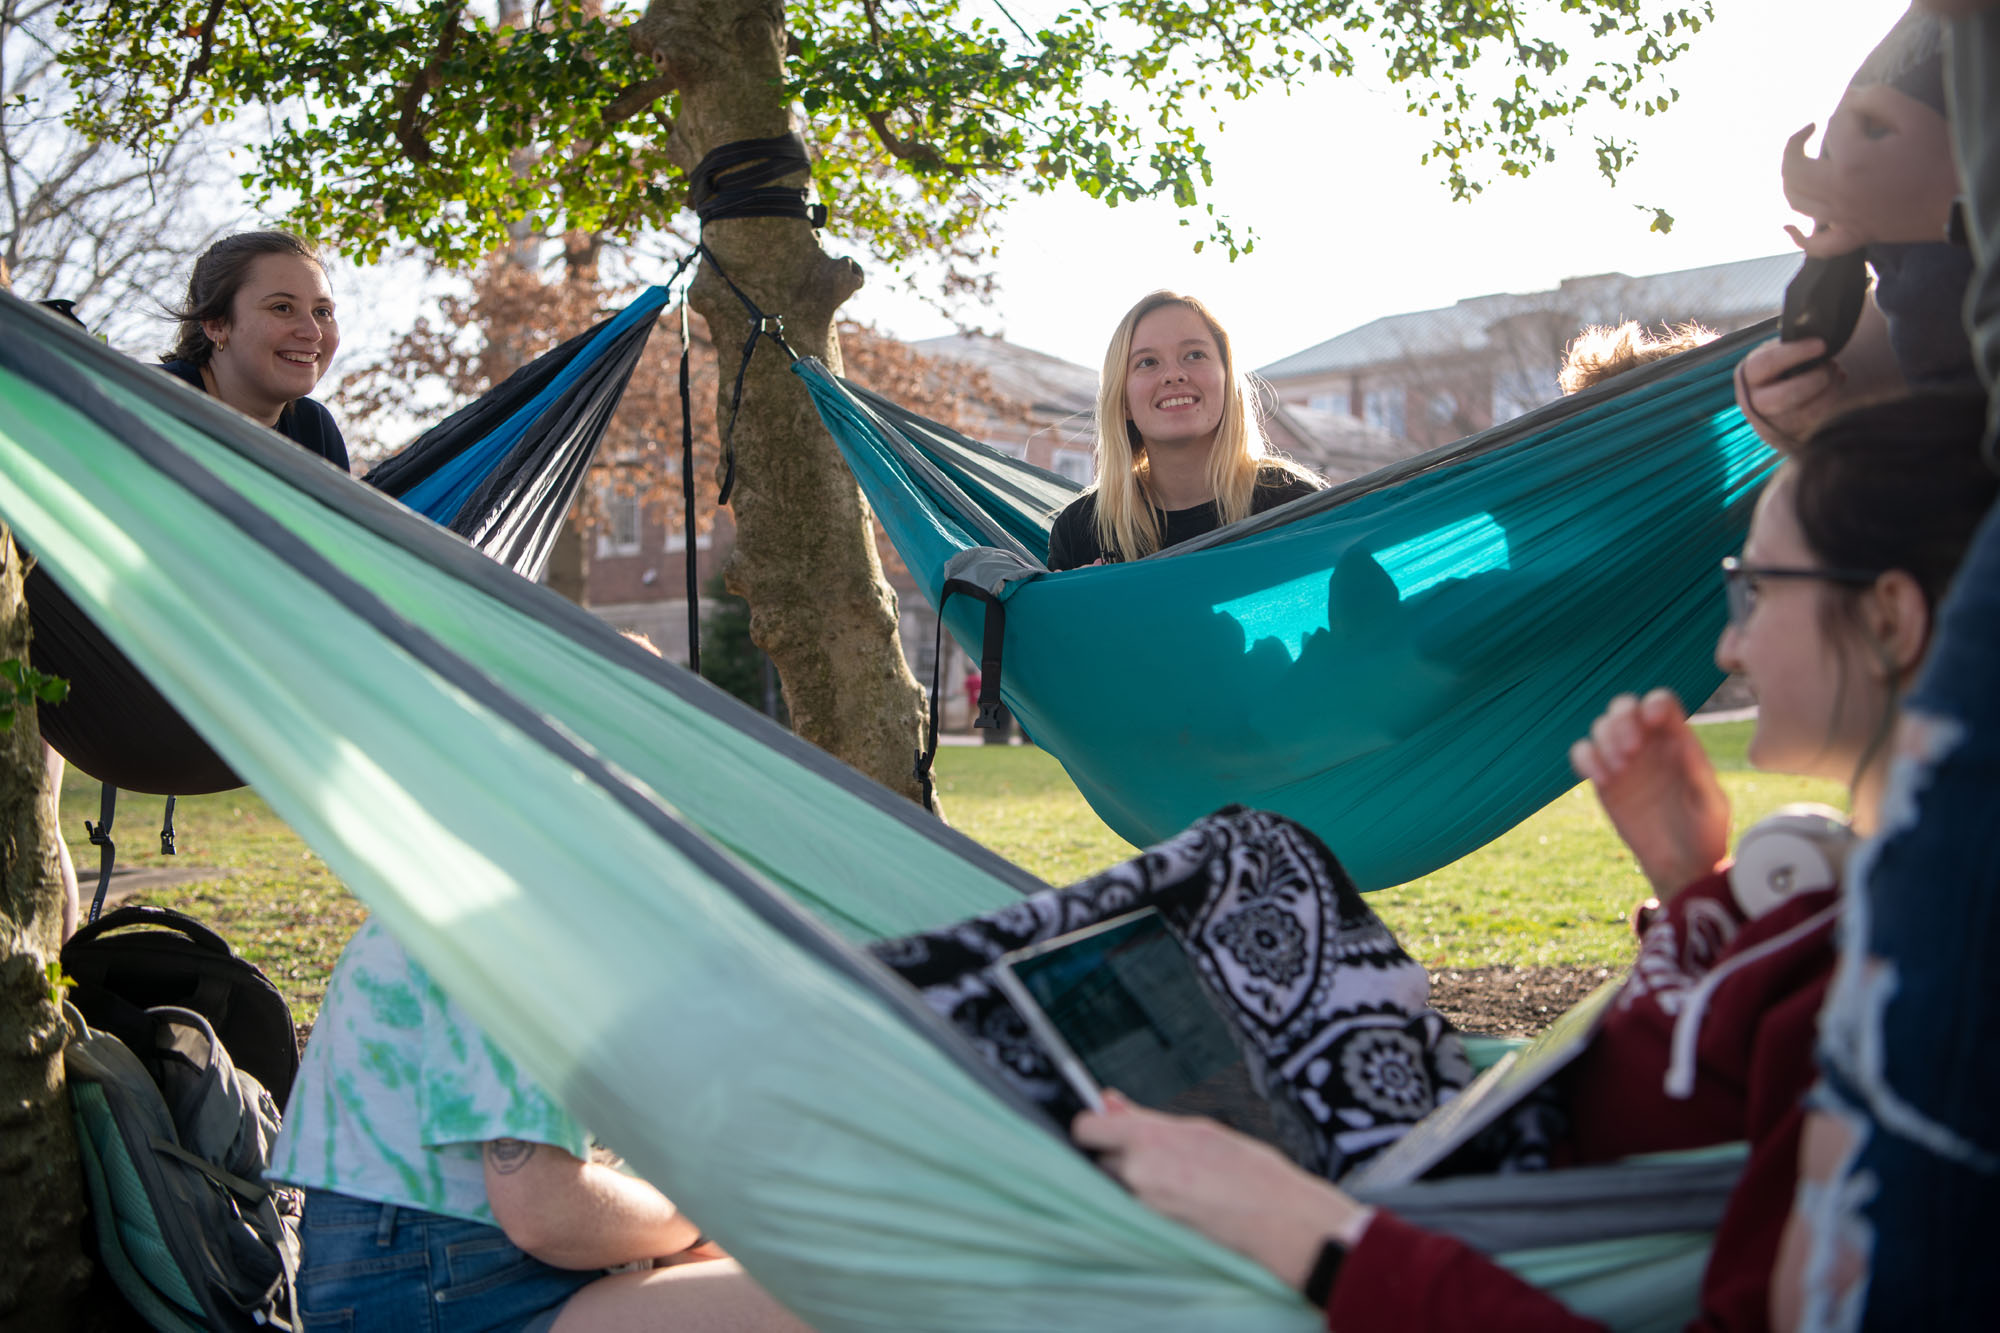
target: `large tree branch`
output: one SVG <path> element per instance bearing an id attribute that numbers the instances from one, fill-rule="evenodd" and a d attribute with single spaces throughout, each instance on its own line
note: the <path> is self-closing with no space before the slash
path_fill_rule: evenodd
<path id="1" fill-rule="evenodd" d="M 655 102 L 678 89 L 678 80 L 670 75 L 663 75 L 627 87 L 618 92 L 607 106 L 603 118 L 605 125 L 619 124 L 639 114 Z"/>
<path id="2" fill-rule="evenodd" d="M 191 93 L 195 79 L 211 67 L 214 47 L 215 27 L 221 16 L 226 0 L 210 0 L 209 7 L 198 29 L 201 45 L 196 57 L 184 69 L 180 87 L 168 100 L 162 112 L 162 119 L 172 116 Z"/>
<path id="3" fill-rule="evenodd" d="M 435 153 L 422 129 L 424 99 L 438 84 L 443 65 L 453 52 L 459 31 L 458 20 L 462 6 L 454 2 L 441 16 L 438 37 L 430 58 L 411 80 L 401 97 L 395 137 L 409 160 L 420 164 L 433 161 Z"/>
<path id="4" fill-rule="evenodd" d="M 867 111 L 862 113 L 884 149 L 897 160 L 934 168 L 951 174 L 963 176 L 979 172 L 1001 170 L 1000 163 L 957 163 L 949 161 L 935 146 L 918 139 L 899 136 L 889 125 L 889 113 L 885 111 Z"/>

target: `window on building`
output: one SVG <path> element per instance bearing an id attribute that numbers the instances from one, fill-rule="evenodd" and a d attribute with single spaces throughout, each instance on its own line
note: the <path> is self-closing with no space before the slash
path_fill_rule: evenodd
<path id="1" fill-rule="evenodd" d="M 1369 424 L 1397 436 L 1406 435 L 1406 392 L 1400 385 L 1370 390 L 1365 393 L 1363 407 L 1364 418 Z"/>
<path id="2" fill-rule="evenodd" d="M 1352 415 L 1350 396 L 1345 390 L 1315 392 L 1309 396 L 1308 406 L 1314 410 L 1344 415 Z"/>
<path id="3" fill-rule="evenodd" d="M 685 528 L 681 523 L 675 523 L 668 528 L 665 549 L 669 553 L 681 552 L 686 549 Z M 696 550 L 711 550 L 712 531 L 699 533 L 696 540 Z"/>
<path id="4" fill-rule="evenodd" d="M 611 487 L 603 487 L 599 492 L 601 517 L 597 532 L 596 554 L 600 557 L 633 556 L 640 551 L 640 501 L 636 494 L 622 493 Z"/>
<path id="5" fill-rule="evenodd" d="M 1427 403 L 1427 409 L 1430 421 L 1434 424 L 1443 425 L 1451 423 L 1457 414 L 1457 401 L 1452 393 L 1435 393 L 1430 396 Z"/>
<path id="6" fill-rule="evenodd" d="M 1063 448 L 1058 448 L 1052 451 L 1052 470 L 1063 477 L 1080 485 L 1088 486 L 1094 478 L 1093 454 L 1087 451 Z"/>

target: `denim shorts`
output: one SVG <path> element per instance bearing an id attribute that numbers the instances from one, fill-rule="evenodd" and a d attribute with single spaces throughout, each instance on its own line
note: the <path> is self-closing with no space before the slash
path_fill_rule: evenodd
<path id="1" fill-rule="evenodd" d="M 601 1270 L 573 1271 L 552 1267 L 518 1249 L 497 1227 L 308 1188 L 301 1229 L 303 1257 L 298 1286 L 302 1329 L 307 1333 L 545 1333 L 574 1291 L 605 1275 Z"/>

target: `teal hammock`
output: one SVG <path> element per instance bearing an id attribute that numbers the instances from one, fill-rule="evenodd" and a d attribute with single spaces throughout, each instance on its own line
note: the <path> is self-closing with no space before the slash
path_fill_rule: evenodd
<path id="1" fill-rule="evenodd" d="M 1311 1330 L 1323 1320 L 1271 1274 L 1139 1206 L 1021 1103 L 962 1039 L 851 942 L 909 932 L 1001 906 L 1039 882 L 465 543 L 206 399 L 162 406 L 160 378 L 9 296 L 0 295 L 0 513 L 73 599 L 498 1042 L 599 1136 L 677 1201 L 783 1301 L 819 1329 Z M 1736 1163 L 1727 1151 L 1577 1171 L 1411 1186 L 1389 1202 L 1414 1219 L 1459 1232 L 1583 1312 L 1632 1329 L 1675 1328 L 1692 1312 L 1695 1282 Z"/>
<path id="2" fill-rule="evenodd" d="M 1724 618 L 1716 565 L 1741 546 L 1756 493 L 1776 461 L 1734 407 L 1731 373 L 1743 353 L 1771 332 L 1763 325 L 1629 374 L 1482 434 L 1136 562 L 1050 574 L 1044 567 L 1049 519 L 1079 488 L 907 412 L 803 359 L 795 367 L 903 560 L 936 607 L 948 588 L 943 621 L 976 660 L 990 619 L 976 592 L 1004 603 L 1003 698 L 1033 740 L 1058 758 L 1099 816 L 1126 839 L 1144 846 L 1231 802 L 1280 811 L 1316 830 L 1366 889 L 1407 882 L 1488 842 L 1573 784 L 1565 754 L 1614 694 L 1666 685 L 1693 708 L 1721 681 L 1711 655 Z"/>

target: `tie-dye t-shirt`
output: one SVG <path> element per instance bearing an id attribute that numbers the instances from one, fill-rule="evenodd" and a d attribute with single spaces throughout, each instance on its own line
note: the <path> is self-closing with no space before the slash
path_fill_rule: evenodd
<path id="1" fill-rule="evenodd" d="M 268 1174 L 277 1180 L 491 1225 L 495 1222 L 486 1198 L 481 1143 L 503 1137 L 553 1145 L 581 1158 L 588 1157 L 588 1134 L 496 1046 L 373 918 L 361 927 L 340 958 L 291 1094 Z"/>

